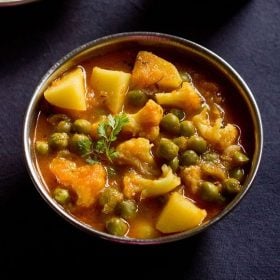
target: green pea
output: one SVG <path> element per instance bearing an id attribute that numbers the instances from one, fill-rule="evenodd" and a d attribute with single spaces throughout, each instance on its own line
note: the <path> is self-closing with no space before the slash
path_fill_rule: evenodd
<path id="1" fill-rule="evenodd" d="M 180 135 L 189 137 L 193 135 L 194 135 L 195 131 L 195 128 L 192 122 L 187 120 L 182 122 L 181 121 L 180 128 Z"/>
<path id="2" fill-rule="evenodd" d="M 224 194 L 228 196 L 234 196 L 240 192 L 241 188 L 240 182 L 237 180 L 233 178 L 227 178 L 229 179 L 225 179 L 222 183 L 222 189 Z"/>
<path id="3" fill-rule="evenodd" d="M 65 149 L 64 150 L 60 150 L 57 154 L 58 157 L 61 158 L 67 158 L 65 159 L 69 158 L 67 159 L 71 158 L 71 154 L 69 150 Z"/>
<path id="4" fill-rule="evenodd" d="M 69 133 L 71 130 L 71 123 L 68 121 L 63 120 L 59 122 L 56 127 L 55 131 L 58 132 L 62 132 Z"/>
<path id="5" fill-rule="evenodd" d="M 67 203 L 71 200 L 70 194 L 68 190 L 60 187 L 57 187 L 53 192 L 53 196 L 55 200 L 59 203 L 63 205 Z"/>
<path id="6" fill-rule="evenodd" d="M 180 160 L 180 164 L 184 166 L 188 166 L 197 164 L 199 160 L 199 157 L 195 151 L 191 150 L 186 150 L 181 156 Z"/>
<path id="7" fill-rule="evenodd" d="M 171 113 L 176 116 L 177 116 L 177 117 L 181 122 L 185 117 L 185 112 L 182 110 L 174 108 L 173 107 L 170 111 L 170 113 Z"/>
<path id="8" fill-rule="evenodd" d="M 200 154 L 204 153 L 207 149 L 207 144 L 206 140 L 205 140 L 201 137 L 196 135 L 192 135 L 188 140 L 188 149 L 189 149 L 193 150 L 199 154 Z"/>
<path id="9" fill-rule="evenodd" d="M 70 123 L 70 119 L 67 115 L 63 114 L 55 114 L 53 115 L 49 117 L 48 117 L 47 121 L 53 125 L 55 126 L 56 125 L 61 121 L 63 120 L 65 121 L 69 121 Z"/>
<path id="10" fill-rule="evenodd" d="M 88 121 L 84 119 L 78 119 L 76 120 L 75 120 L 72 126 L 72 130 L 75 132 L 82 134 L 89 134 L 91 130 L 91 123 Z"/>
<path id="11" fill-rule="evenodd" d="M 67 133 L 61 132 L 63 133 L 57 132 L 56 132 L 52 134 L 51 135 L 48 140 L 48 143 L 50 147 L 54 149 L 61 150 L 67 148 L 69 140 L 69 137 Z"/>
<path id="12" fill-rule="evenodd" d="M 123 219 L 128 220 L 132 219 L 136 216 L 137 210 L 137 206 L 135 202 L 136 201 L 130 200 L 124 200 L 120 202 L 117 207 L 116 210 L 119 216 L 120 215 Z"/>
<path id="13" fill-rule="evenodd" d="M 128 225 L 123 219 L 115 217 L 114 217 L 110 219 L 106 222 L 106 228 L 107 232 L 113 235 L 118 236 L 123 236 L 127 233 L 128 229 Z"/>
<path id="14" fill-rule="evenodd" d="M 174 157 L 169 163 L 169 165 L 172 169 L 175 173 L 176 172 L 179 166 L 179 161 L 178 157 Z"/>
<path id="15" fill-rule="evenodd" d="M 123 195 L 116 189 L 112 187 L 108 187 L 104 189 L 104 190 L 99 196 L 99 201 L 98 199 L 99 205 L 103 207 L 102 212 L 106 214 L 112 213 L 114 210 L 117 204 L 123 199 Z"/>
<path id="16" fill-rule="evenodd" d="M 146 94 L 141 90 L 132 90 L 127 93 L 126 98 L 129 104 L 136 107 L 141 107 L 145 105 L 148 100 L 148 98 Z"/>
<path id="17" fill-rule="evenodd" d="M 249 159 L 244 153 L 239 151 L 235 151 L 233 154 L 232 161 L 233 159 L 233 163 L 240 166 L 246 164 L 249 160 Z"/>
<path id="18" fill-rule="evenodd" d="M 45 141 L 36 141 L 35 146 L 35 148 L 38 154 L 43 155 L 47 155 L 49 152 L 49 146 L 47 142 Z"/>
<path id="19" fill-rule="evenodd" d="M 171 113 L 167 113 L 162 119 L 160 123 L 160 127 L 165 131 L 169 133 L 176 134 L 178 134 L 180 129 L 180 123 L 178 117 Z"/>
<path id="20" fill-rule="evenodd" d="M 183 151 L 186 150 L 188 141 L 187 137 L 181 136 L 180 137 L 174 138 L 173 141 L 179 148 L 179 151 Z"/>
<path id="21" fill-rule="evenodd" d="M 157 151 L 157 155 L 161 158 L 166 160 L 169 161 L 176 157 L 177 156 L 179 151 L 179 147 L 170 140 L 166 138 L 161 138 L 160 141 Z"/>
<path id="22" fill-rule="evenodd" d="M 183 82 L 191 82 L 192 80 L 192 79 L 189 73 L 185 72 L 181 72 L 180 75 Z"/>
<path id="23" fill-rule="evenodd" d="M 213 202 L 222 202 L 224 201 L 224 197 L 220 194 L 218 187 L 214 184 L 210 182 L 206 181 L 203 181 L 200 185 L 200 187 L 199 192 L 202 199 L 206 201 Z"/>
<path id="24" fill-rule="evenodd" d="M 89 154 L 92 150 L 92 140 L 87 136 L 83 134 L 75 134 L 71 137 L 70 142 L 70 149 L 74 152 L 80 155 L 84 156 Z"/>
<path id="25" fill-rule="evenodd" d="M 202 157 L 204 161 L 213 162 L 217 162 L 219 159 L 219 155 L 215 152 L 209 152 L 211 151 L 204 153 L 202 156 Z"/>
<path id="26" fill-rule="evenodd" d="M 242 180 L 243 182 L 244 176 L 245 174 L 244 169 L 240 168 L 235 168 L 233 169 L 229 172 L 230 176 L 231 177 L 235 179 L 236 179 L 241 182 Z"/>

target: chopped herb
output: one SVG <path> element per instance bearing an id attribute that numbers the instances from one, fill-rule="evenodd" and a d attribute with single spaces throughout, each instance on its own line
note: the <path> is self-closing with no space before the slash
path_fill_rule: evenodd
<path id="1" fill-rule="evenodd" d="M 93 145 L 92 141 L 90 137 L 82 134 L 77 134 L 77 133 L 73 135 L 70 140 L 70 146 L 71 150 L 85 158 L 92 153 L 92 145 Z"/>
<path id="2" fill-rule="evenodd" d="M 89 156 L 89 158 L 88 156 L 85 160 L 88 164 L 92 165 L 100 162 L 95 158 Z"/>
<path id="3" fill-rule="evenodd" d="M 116 176 L 116 174 L 117 174 L 115 169 L 113 167 L 109 166 L 107 168 L 107 172 L 110 177 Z"/>
<path id="4" fill-rule="evenodd" d="M 117 157 L 117 153 L 114 148 L 111 147 L 111 143 L 117 140 L 117 136 L 120 132 L 124 125 L 128 123 L 128 119 L 126 115 L 124 114 L 119 114 L 115 116 L 109 115 L 106 121 L 101 122 L 98 127 L 97 132 L 99 139 L 96 144 L 95 147 L 95 151 L 99 154 L 105 154 L 107 158 L 110 162 Z"/>
<path id="5" fill-rule="evenodd" d="M 92 143 L 90 140 L 84 139 L 84 141 L 81 141 L 77 143 L 78 152 L 79 150 L 81 154 L 83 156 L 84 156 L 88 155 L 91 151 L 91 147 Z"/>

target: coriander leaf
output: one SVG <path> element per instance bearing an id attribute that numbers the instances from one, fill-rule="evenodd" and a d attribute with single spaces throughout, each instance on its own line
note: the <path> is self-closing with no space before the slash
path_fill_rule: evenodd
<path id="1" fill-rule="evenodd" d="M 95 147 L 95 151 L 98 153 L 104 153 L 106 149 L 106 144 L 104 140 L 105 139 L 99 139 L 96 143 Z"/>
<path id="2" fill-rule="evenodd" d="M 91 157 L 88 157 L 88 159 L 87 157 L 85 161 L 89 164 L 92 165 L 100 162 L 96 159 Z"/>
<path id="3" fill-rule="evenodd" d="M 118 135 L 121 130 L 125 124 L 127 124 L 129 121 L 128 116 L 127 118 L 126 114 L 120 114 L 115 117 L 115 124 L 116 122 L 113 132 L 114 132 L 114 136 Z"/>
<path id="4" fill-rule="evenodd" d="M 111 159 L 114 159 L 118 157 L 118 152 L 116 151 L 114 150 L 116 149 L 110 148 L 109 153 Z"/>
<path id="5" fill-rule="evenodd" d="M 113 159 L 117 157 L 117 153 L 114 148 L 111 148 L 111 143 L 117 140 L 117 135 L 118 135 L 125 124 L 128 123 L 128 119 L 126 115 L 124 114 L 119 114 L 114 116 L 110 115 L 108 116 L 107 120 L 100 123 L 98 127 L 97 132 L 99 138 L 95 146 L 95 152 L 99 154 L 105 154 L 108 160 L 112 162 Z"/>
<path id="6" fill-rule="evenodd" d="M 98 125 L 97 132 L 99 137 L 105 137 L 105 138 L 107 137 L 106 132 L 106 123 L 102 122 Z"/>
<path id="7" fill-rule="evenodd" d="M 113 167 L 109 166 L 107 168 L 107 172 L 110 177 L 116 176 L 116 174 L 117 174 L 115 169 Z"/>
<path id="8" fill-rule="evenodd" d="M 88 138 L 86 137 L 80 141 L 76 143 L 76 148 L 80 155 L 84 157 L 85 156 L 91 153 L 92 151 L 92 141 Z"/>
<path id="9" fill-rule="evenodd" d="M 110 114 L 108 117 L 108 125 L 113 129 L 115 125 L 115 118 Z"/>

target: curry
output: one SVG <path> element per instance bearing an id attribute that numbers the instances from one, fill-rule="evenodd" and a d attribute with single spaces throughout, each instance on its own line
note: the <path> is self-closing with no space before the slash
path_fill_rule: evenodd
<path id="1" fill-rule="evenodd" d="M 241 191 L 250 163 L 250 151 L 245 140 L 251 132 L 242 119 L 247 118 L 242 106 L 236 102 L 234 89 L 230 88 L 222 78 L 190 60 L 183 60 L 171 55 L 151 50 L 121 50 L 92 58 L 70 69 L 48 86 L 41 101 L 34 136 L 34 147 L 38 169 L 50 194 L 57 203 L 77 219 L 99 230 L 113 235 L 144 239 L 158 237 L 191 229 L 216 216 Z"/>

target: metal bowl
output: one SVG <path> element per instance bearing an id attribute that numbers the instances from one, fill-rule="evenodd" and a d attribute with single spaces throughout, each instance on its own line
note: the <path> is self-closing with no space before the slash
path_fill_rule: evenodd
<path id="1" fill-rule="evenodd" d="M 39 1 L 37 0 L 0 0 L 0 7 L 4 7 L 15 6 L 27 4 L 29 3 Z"/>
<path id="2" fill-rule="evenodd" d="M 220 220 L 232 210 L 242 199 L 249 189 L 253 181 L 259 166 L 262 152 L 263 140 L 263 132 L 260 114 L 255 100 L 252 93 L 247 85 L 240 76 L 230 65 L 217 55 L 211 51 L 195 43 L 185 39 L 165 34 L 145 32 L 135 32 L 116 34 L 98 39 L 79 47 L 68 54 L 55 64 L 45 75 L 35 90 L 27 110 L 24 125 L 23 142 L 24 140 L 24 151 L 27 167 L 31 177 L 38 191 L 48 204 L 60 215 L 69 222 L 81 229 L 96 236 L 113 241 L 130 244 L 158 244 L 170 242 L 186 238 L 194 235 L 206 229 Z M 193 229 L 183 232 L 153 239 L 135 239 L 123 237 L 118 237 L 101 232 L 78 220 L 73 216 L 65 211 L 57 204 L 49 194 L 42 178 L 36 166 L 34 153 L 32 149 L 32 139 L 38 105 L 44 91 L 51 82 L 68 69 L 90 57 L 101 55 L 116 49 L 125 48 L 123 47 L 159 48 L 164 49 L 187 56 L 199 61 L 216 71 L 232 85 L 239 94 L 238 98 L 244 103 L 250 117 L 246 122 L 250 122 L 253 129 L 253 136 L 250 142 L 253 148 L 252 155 L 252 164 L 242 190 L 226 207 L 221 213 L 212 219 Z"/>

